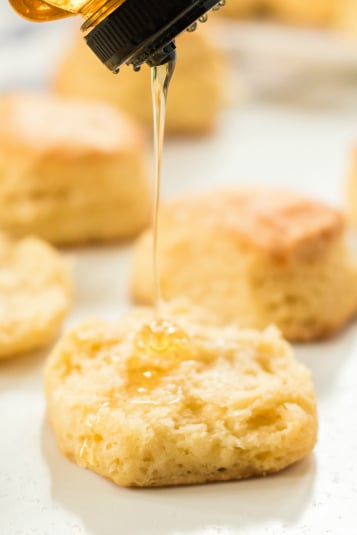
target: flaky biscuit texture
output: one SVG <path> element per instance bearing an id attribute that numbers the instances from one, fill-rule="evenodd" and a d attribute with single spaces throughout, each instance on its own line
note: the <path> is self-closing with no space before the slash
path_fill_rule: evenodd
<path id="1" fill-rule="evenodd" d="M 96 321 L 85 323 L 66 335 L 55 348 L 46 365 L 45 380 L 48 416 L 61 450 L 76 462 L 124 486 L 152 486 L 190 484 L 237 479 L 268 474 L 282 469 L 307 455 L 315 445 L 317 429 L 316 403 L 309 371 L 295 360 L 288 345 L 273 327 L 261 333 L 254 331 L 241 331 L 231 326 L 216 328 L 204 317 L 181 305 L 164 311 L 164 317 L 178 324 L 189 337 L 184 353 L 168 354 L 139 354 L 134 338 L 144 323 L 152 320 L 152 311 L 134 311 L 117 325 Z M 139 389 L 138 376 L 147 376 L 150 365 L 162 370 L 159 379 L 148 389 Z M 133 383 L 133 362 L 137 372 Z"/>

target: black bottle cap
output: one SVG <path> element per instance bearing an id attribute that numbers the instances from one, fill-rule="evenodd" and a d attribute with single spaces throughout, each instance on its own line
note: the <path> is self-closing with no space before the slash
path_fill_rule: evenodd
<path id="1" fill-rule="evenodd" d="M 174 38 L 190 26 L 200 17 L 217 4 L 219 0 L 126 0 L 117 9 L 95 27 L 85 38 L 88 45 L 101 61 L 111 70 L 116 72 L 123 63 L 132 64 L 137 70 L 145 61 L 151 66 L 163 64 L 175 54 Z"/>

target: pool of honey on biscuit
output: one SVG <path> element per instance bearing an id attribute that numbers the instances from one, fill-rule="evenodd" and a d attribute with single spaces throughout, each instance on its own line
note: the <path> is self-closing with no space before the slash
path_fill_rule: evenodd
<path id="1" fill-rule="evenodd" d="M 149 323 L 143 325 L 136 335 L 134 341 L 133 356 L 128 359 L 126 364 L 127 374 L 127 379 L 126 388 L 131 395 L 138 396 L 148 396 L 152 391 L 160 386 L 164 377 L 168 375 L 179 366 L 181 362 L 192 359 L 192 351 L 189 337 L 181 327 L 171 321 L 163 320 L 154 320 Z"/>

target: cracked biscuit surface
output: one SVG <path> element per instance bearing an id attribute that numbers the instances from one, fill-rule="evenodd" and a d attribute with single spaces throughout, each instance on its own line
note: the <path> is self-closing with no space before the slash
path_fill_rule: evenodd
<path id="1" fill-rule="evenodd" d="M 273 327 L 264 331 L 240 330 L 232 326 L 218 327 L 189 307 L 179 304 L 165 310 L 164 317 L 176 325 L 175 345 L 160 352 L 138 342 L 138 333 L 143 333 L 142 325 L 152 320 L 153 310 L 136 309 L 120 322 L 111 324 L 95 320 L 84 323 L 64 336 L 50 356 L 45 369 L 45 384 L 48 416 L 61 451 L 78 463 L 124 486 L 153 486 L 190 484 L 238 479 L 277 472 L 307 455 L 315 445 L 317 429 L 316 401 L 309 371 L 293 357 L 290 347 Z"/>
<path id="2" fill-rule="evenodd" d="M 292 192 L 281 190 L 242 188 L 187 196 L 163 204 L 160 219 L 159 261 L 162 296 L 168 300 L 182 296 L 214 313 L 219 323 L 234 323 L 239 326 L 259 329 L 275 324 L 287 339 L 300 341 L 317 339 L 330 335 L 355 315 L 357 308 L 357 262 L 346 240 L 344 219 L 340 212 L 321 203 Z M 134 252 L 132 282 L 132 295 L 137 302 L 151 303 L 153 298 L 151 263 L 151 231 L 147 229 L 137 241 Z"/>
<path id="3" fill-rule="evenodd" d="M 31 237 L 15 242 L 1 234 L 0 239 L 0 359 L 10 358 L 18 354 L 41 348 L 53 340 L 58 332 L 68 310 L 71 296 L 71 286 L 69 273 L 67 267 L 54 249 L 41 240 Z"/>

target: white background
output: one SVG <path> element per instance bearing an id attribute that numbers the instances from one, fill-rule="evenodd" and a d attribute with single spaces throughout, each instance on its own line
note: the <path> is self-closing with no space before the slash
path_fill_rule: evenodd
<path id="1" fill-rule="evenodd" d="M 297 357 L 311 367 L 318 397 L 320 421 L 319 441 L 313 455 L 278 475 L 264 479 L 184 488 L 134 490 L 122 489 L 74 465 L 58 452 L 52 433 L 46 422 L 41 372 L 46 353 L 30 355 L 0 364 L 0 535 L 282 535 L 352 535 L 356 534 L 357 504 L 357 326 L 350 326 L 329 342 L 297 347 Z M 300 77 L 302 99 L 291 81 L 284 86 L 284 100 L 262 91 L 258 98 L 247 98 L 247 87 L 236 95 L 241 104 L 226 111 L 214 136 L 203 140 L 169 140 L 166 146 L 163 183 L 165 196 L 219 185 L 249 183 L 290 187 L 342 206 L 351 148 L 357 137 L 357 90 L 335 82 L 347 76 L 334 66 L 329 75 L 324 71 L 325 87 L 310 84 Z M 130 271 L 130 247 L 112 246 L 66 251 L 73 261 L 76 292 L 73 310 L 67 326 L 88 315 L 115 317 L 128 307 L 127 284 Z M 1 6 L 0 33 L 4 38 L 7 31 L 20 30 L 21 38 L 0 40 L 0 86 L 4 89 L 40 86 L 47 79 L 60 45 L 61 24 L 30 27 L 15 17 L 8 17 L 6 7 Z M 316 88 L 326 99 L 316 99 Z M 357 77 L 352 65 L 350 75 Z"/>

